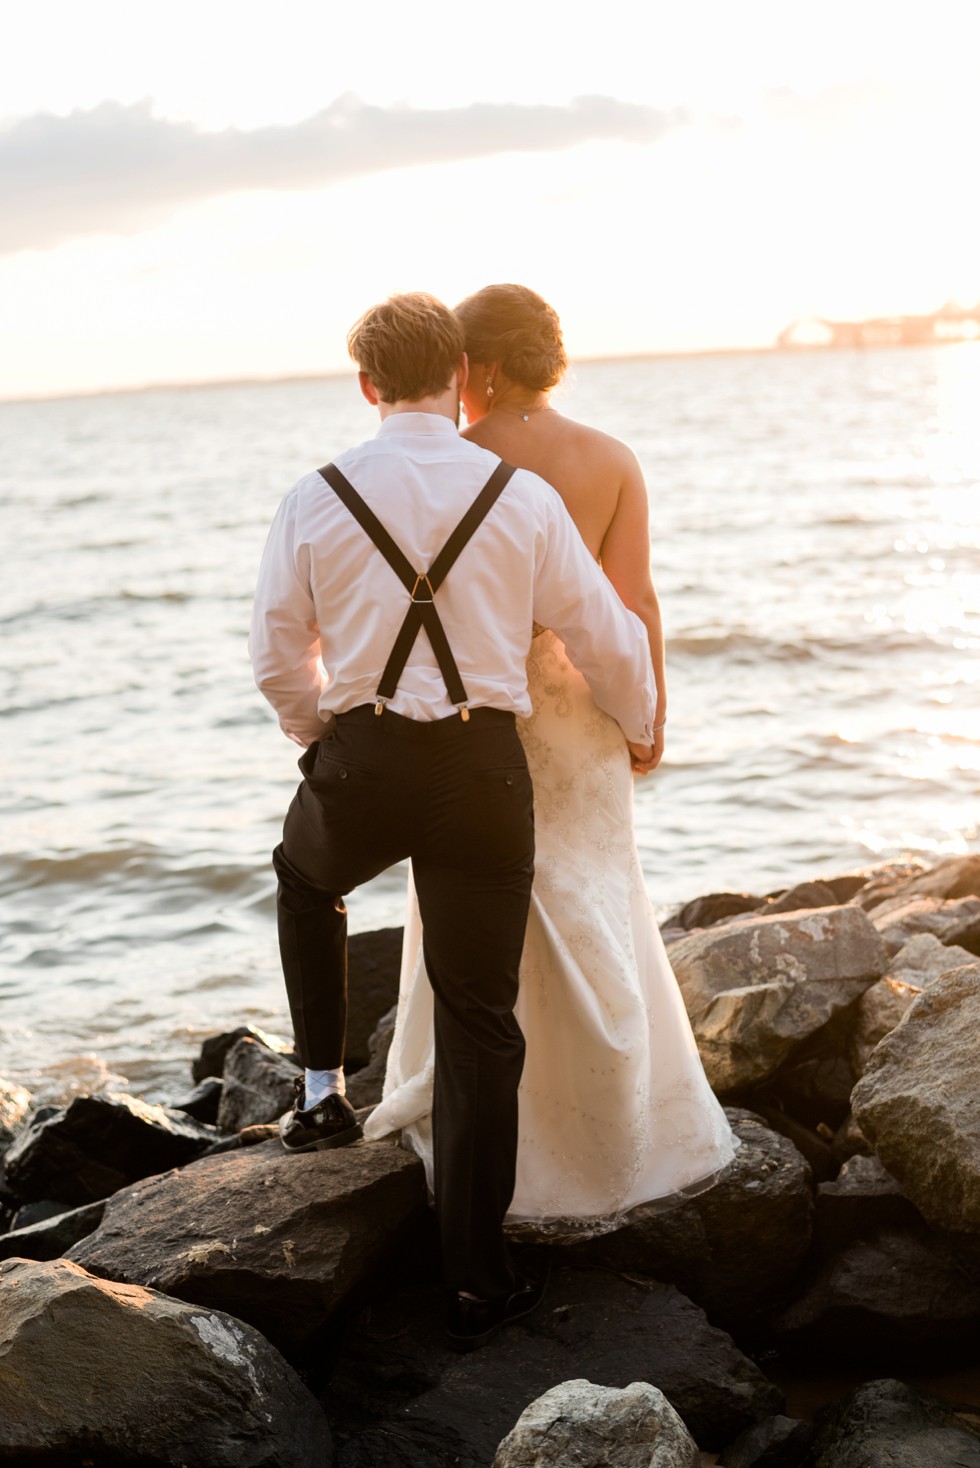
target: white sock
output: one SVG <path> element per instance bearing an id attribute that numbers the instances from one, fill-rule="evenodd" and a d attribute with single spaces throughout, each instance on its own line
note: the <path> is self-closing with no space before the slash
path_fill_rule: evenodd
<path id="1" fill-rule="evenodd" d="M 305 1109 L 309 1110 L 330 1094 L 345 1095 L 345 1080 L 343 1066 L 336 1069 L 305 1069 Z"/>

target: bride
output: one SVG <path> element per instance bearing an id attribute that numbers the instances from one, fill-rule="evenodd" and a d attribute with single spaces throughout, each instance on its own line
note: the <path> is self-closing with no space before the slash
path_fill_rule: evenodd
<path id="1" fill-rule="evenodd" d="M 526 1061 L 520 1090 L 517 1177 L 508 1223 L 529 1222 L 544 1230 L 605 1231 L 638 1203 L 670 1203 L 710 1185 L 731 1160 L 737 1143 L 707 1082 L 646 890 L 634 839 L 630 758 L 620 726 L 599 709 L 553 633 L 535 627 L 527 664 L 533 714 L 518 724 L 535 788 L 535 875 L 515 1013 L 527 1040 Z M 461 400 L 469 423 L 465 435 L 511 464 L 535 471 L 559 492 L 587 545 L 624 601 L 647 626 L 659 694 L 652 770 L 662 757 L 666 704 L 661 617 L 650 574 L 647 494 L 639 464 L 625 444 L 557 413 L 548 396 L 567 366 L 557 315 L 537 294 L 519 285 L 493 285 L 469 297 L 456 309 L 465 331 L 471 372 Z M 422 958 L 418 907 L 410 884 L 397 1017 L 381 1102 L 364 1127 L 372 1140 L 398 1130 L 423 1160 L 432 1187 L 433 1002 Z"/>

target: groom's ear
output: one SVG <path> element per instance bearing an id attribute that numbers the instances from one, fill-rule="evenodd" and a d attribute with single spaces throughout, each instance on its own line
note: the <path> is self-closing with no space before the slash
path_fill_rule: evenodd
<path id="1" fill-rule="evenodd" d="M 358 371 L 358 380 L 361 392 L 367 401 L 373 406 L 378 406 L 380 400 L 380 396 L 376 387 L 369 375 L 363 371 Z"/>

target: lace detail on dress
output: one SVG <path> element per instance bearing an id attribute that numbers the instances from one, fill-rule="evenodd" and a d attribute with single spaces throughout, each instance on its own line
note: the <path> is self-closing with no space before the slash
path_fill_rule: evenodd
<path id="1" fill-rule="evenodd" d="M 534 783 L 536 838 L 535 875 L 516 1012 L 528 1045 L 520 1092 L 517 1182 L 509 1219 L 516 1227 L 555 1237 L 592 1235 L 620 1227 L 637 1205 L 672 1206 L 713 1183 L 730 1162 L 738 1142 L 709 1087 L 646 890 L 634 839 L 632 779 L 624 737 L 617 723 L 599 709 L 555 634 L 544 630 L 534 641 L 527 662 L 533 714 L 518 724 Z M 398 1016 L 382 1102 L 364 1128 L 370 1138 L 404 1127 L 406 1138 L 424 1160 L 431 1185 L 432 997 L 421 960 L 418 910 L 410 899 Z"/>

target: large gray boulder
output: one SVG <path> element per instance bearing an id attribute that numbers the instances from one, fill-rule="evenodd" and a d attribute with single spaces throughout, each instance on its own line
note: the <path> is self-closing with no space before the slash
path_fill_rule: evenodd
<path id="1" fill-rule="evenodd" d="M 622 1389 L 603 1387 L 586 1380 L 573 1380 L 554 1387 L 526 1407 L 516 1425 L 499 1446 L 491 1468 L 569 1468 L 601 1464 L 605 1468 L 700 1468 L 700 1452 L 678 1415 L 660 1390 L 645 1382 L 635 1382 Z"/>
<path id="2" fill-rule="evenodd" d="M 389 1258 L 427 1209 L 424 1173 L 420 1160 L 390 1145 L 361 1143 L 331 1151 L 289 1156 L 276 1140 L 210 1157 L 110 1197 L 101 1226 L 71 1250 L 69 1257 L 101 1277 L 155 1288 L 184 1300 L 233 1313 L 253 1324 L 284 1351 L 298 1351 L 341 1304 Z"/>
<path id="3" fill-rule="evenodd" d="M 51 1260 L 60 1257 L 70 1248 L 98 1227 L 104 1212 L 105 1202 L 99 1201 L 70 1211 L 57 1213 L 37 1222 L 18 1226 L 0 1237 L 0 1260 L 16 1257 L 37 1260 Z"/>
<path id="4" fill-rule="evenodd" d="M 178 1166 L 197 1157 L 219 1137 L 215 1129 L 180 1112 L 150 1104 L 128 1094 L 108 1093 L 76 1097 L 66 1108 L 44 1108 L 18 1136 L 5 1157 L 6 1181 L 20 1200 L 55 1199 L 71 1206 L 96 1201 L 139 1179 Z"/>
<path id="5" fill-rule="evenodd" d="M 794 915 L 749 918 L 696 933 L 672 945 L 671 962 L 683 995 L 710 1083 L 718 1093 L 731 1093 L 761 1083 L 774 1074 L 800 1043 L 824 1027 L 836 1013 L 856 1001 L 885 971 L 885 950 L 867 915 L 858 907 L 836 906 Z"/>
<path id="6" fill-rule="evenodd" d="M 897 1180 L 904 1192 L 934 1226 L 955 1232 L 980 1233 L 980 1109 L 976 1100 L 975 1068 L 980 1020 L 980 963 L 956 969 L 930 984 L 916 999 L 899 1025 L 880 1042 L 853 1094 L 854 1116 L 886 1168 Z"/>
<path id="7" fill-rule="evenodd" d="M 872 1052 L 884 1037 L 897 1025 L 922 989 L 952 969 L 974 961 L 974 956 L 967 950 L 945 944 L 931 933 L 921 932 L 905 941 L 889 963 L 888 973 L 865 992 L 855 1007 L 849 1039 L 849 1056 L 856 1080 L 863 1075 Z"/>
<path id="8" fill-rule="evenodd" d="M 980 1436 L 946 1404 L 896 1380 L 880 1380 L 866 1383 L 821 1416 L 817 1436 L 808 1461 L 810 1468 L 980 1468 Z"/>
<path id="9" fill-rule="evenodd" d="M 274 1051 L 253 1037 L 246 1036 L 238 1039 L 226 1054 L 223 1072 L 223 1083 L 217 1117 L 217 1129 L 224 1133 L 237 1132 L 250 1126 L 270 1124 L 278 1119 L 294 1102 L 293 1080 L 300 1073 L 294 1060 Z"/>
<path id="10" fill-rule="evenodd" d="M 725 1109 L 741 1144 L 730 1168 L 713 1187 L 667 1210 L 648 1204 L 632 1211 L 625 1225 L 614 1232 L 568 1247 L 566 1257 L 581 1263 L 672 1282 L 716 1319 L 729 1325 L 765 1310 L 786 1289 L 807 1253 L 812 1236 L 813 1196 L 810 1169 L 793 1143 L 768 1128 L 760 1118 L 742 1109 Z"/>
<path id="11" fill-rule="evenodd" d="M 0 1266 L 0 1462 L 168 1464 L 185 1468 L 328 1468 L 331 1459 L 329 1430 L 321 1408 L 291 1368 L 258 1332 L 228 1315 L 183 1304 L 149 1290 L 107 1283 L 71 1263 L 10 1260 Z"/>

